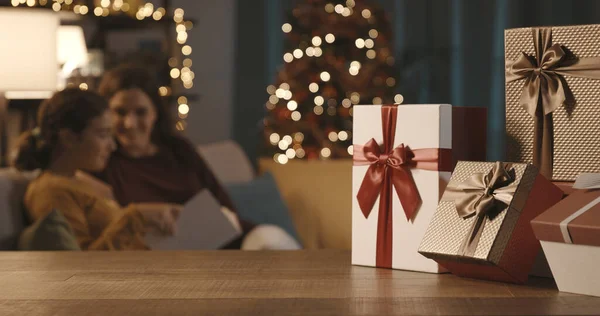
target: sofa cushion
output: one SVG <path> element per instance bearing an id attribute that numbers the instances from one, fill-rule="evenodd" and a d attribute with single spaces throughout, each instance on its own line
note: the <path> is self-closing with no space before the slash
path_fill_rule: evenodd
<path id="1" fill-rule="evenodd" d="M 270 173 L 266 173 L 250 181 L 243 183 L 224 185 L 235 205 L 240 218 L 259 224 L 271 224 L 279 226 L 287 232 L 294 238 L 299 241 L 297 233 L 287 207 L 284 202 L 280 194 L 276 183 L 273 177 Z"/>
<path id="2" fill-rule="evenodd" d="M 0 250 L 15 250 L 18 237 L 21 232 L 26 225 L 22 202 L 28 183 L 38 175 L 38 171 L 28 172 L 20 172 L 12 168 L 0 169 Z"/>
<path id="3" fill-rule="evenodd" d="M 70 225 L 60 211 L 53 210 L 45 216 L 41 218 L 22 232 L 19 239 L 18 246 L 18 250 L 35 251 L 48 250 L 52 251 L 57 250 L 81 250 Z"/>

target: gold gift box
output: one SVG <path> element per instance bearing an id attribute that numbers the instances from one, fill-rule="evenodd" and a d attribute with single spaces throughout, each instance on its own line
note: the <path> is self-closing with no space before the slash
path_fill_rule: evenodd
<path id="1" fill-rule="evenodd" d="M 579 173 L 600 173 L 600 99 L 600 82 L 597 69 L 587 69 L 589 74 L 573 73 L 571 68 L 563 72 L 573 61 L 583 61 L 600 69 L 600 63 L 597 59 L 600 55 L 600 25 L 580 25 L 542 28 L 525 28 L 509 29 L 505 31 L 505 54 L 507 69 L 507 82 L 505 87 L 506 101 L 507 161 L 533 163 L 541 169 L 543 174 L 555 181 L 574 181 Z M 553 154 L 553 160 L 546 172 L 534 159 L 534 143 L 537 136 L 535 118 L 521 105 L 521 96 L 527 82 L 539 74 L 540 70 L 560 81 L 565 90 L 566 101 L 550 114 L 553 127 L 553 149 L 547 151 Z M 549 66 L 550 53 L 540 67 L 536 62 L 536 44 L 542 47 L 544 39 L 548 46 L 558 44 L 566 54 L 558 64 Z M 534 69 L 520 80 L 508 81 L 510 65 L 522 57 L 527 54 L 538 69 Z M 536 33 L 538 32 L 548 32 L 550 39 L 541 37 L 536 41 Z M 540 54 L 540 59 L 544 57 L 542 48 Z"/>

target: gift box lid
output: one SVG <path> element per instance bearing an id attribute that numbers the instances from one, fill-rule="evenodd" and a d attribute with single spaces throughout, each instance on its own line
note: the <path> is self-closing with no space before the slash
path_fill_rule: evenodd
<path id="1" fill-rule="evenodd" d="M 555 205 L 540 215 L 533 219 L 531 223 L 535 234 L 538 240 L 565 243 L 570 243 L 582 245 L 600 246 L 600 190 L 598 185 L 600 182 L 600 174 L 586 174 L 578 177 L 574 186 L 577 190 Z"/>
<path id="2" fill-rule="evenodd" d="M 422 241 L 419 252 L 429 257 L 460 257 L 474 261 L 498 263 L 510 239 L 514 228 L 525 205 L 538 173 L 538 169 L 531 165 L 518 163 L 504 163 L 460 161 L 455 168 L 445 193 Z M 459 189 L 462 184 L 466 184 L 475 179 L 481 179 L 485 182 L 497 177 L 500 171 L 505 172 L 511 180 L 497 186 L 500 191 L 494 192 L 503 195 L 510 194 L 509 198 L 505 199 L 506 204 L 499 201 L 484 221 L 485 227 L 481 226 L 478 240 L 474 245 L 472 254 L 465 254 L 463 245 L 476 225 L 477 216 L 461 216 L 455 201 L 463 196 Z M 465 190 L 475 194 L 472 201 L 479 199 L 480 193 L 487 190 L 483 185 L 479 190 L 470 184 Z M 464 198 L 470 199 L 466 194 Z M 496 198 L 503 199 L 498 195 Z M 501 194 L 502 190 L 507 191 Z"/>

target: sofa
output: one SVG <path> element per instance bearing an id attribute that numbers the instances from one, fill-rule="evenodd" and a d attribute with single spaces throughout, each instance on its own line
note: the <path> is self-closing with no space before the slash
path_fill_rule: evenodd
<path id="1" fill-rule="evenodd" d="M 259 171 L 255 172 L 249 159 L 239 145 L 235 141 L 227 140 L 198 146 L 199 151 L 222 184 L 227 188 L 264 183 L 264 176 L 267 172 L 274 180 L 278 193 L 275 199 L 282 199 L 289 212 L 285 217 L 289 218 L 289 224 L 296 232 L 295 236 L 305 249 L 327 248 L 350 249 L 351 218 L 349 210 L 349 198 L 351 187 L 351 162 L 345 161 L 314 162 L 296 161 L 287 165 L 271 164 L 261 158 Z M 0 250 L 15 250 L 19 234 L 27 225 L 23 211 L 22 200 L 28 183 L 37 176 L 38 172 L 20 172 L 11 168 L 0 169 Z"/>

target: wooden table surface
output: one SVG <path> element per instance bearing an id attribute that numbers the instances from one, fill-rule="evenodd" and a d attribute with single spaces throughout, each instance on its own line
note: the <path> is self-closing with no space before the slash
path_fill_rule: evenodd
<path id="1" fill-rule="evenodd" d="M 148 315 L 161 314 L 184 315 L 390 315 L 587 315 L 600 314 L 600 298 L 558 292 L 551 279 L 534 278 L 525 286 L 459 278 L 448 274 L 440 275 L 350 266 L 350 251 L 321 250 L 323 251 L 263 252 L 221 251 L 205 252 L 0 252 L 0 315 Z"/>

